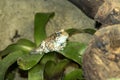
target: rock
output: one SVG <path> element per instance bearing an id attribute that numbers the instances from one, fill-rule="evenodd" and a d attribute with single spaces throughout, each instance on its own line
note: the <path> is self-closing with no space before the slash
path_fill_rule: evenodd
<path id="1" fill-rule="evenodd" d="M 98 22 L 102 24 L 103 25 L 109 25 L 116 24 L 120 24 L 120 5 L 119 7 L 120 3 L 120 0 L 68 0 L 71 2 L 79 8 L 88 16 Z"/>
<path id="2" fill-rule="evenodd" d="M 20 38 L 25 38 L 29 39 L 33 41 L 33 37 L 34 23 L 34 17 L 35 13 L 40 12 L 55 12 L 55 17 L 49 21 L 46 28 L 47 34 L 51 34 L 58 30 L 62 28 L 64 29 L 73 28 L 93 28 L 94 26 L 94 21 L 90 19 L 85 15 L 77 8 L 69 2 L 66 0 L 28 0 L 0 0 L 0 38 L 0 50 L 2 50 L 10 44 L 12 43 L 11 40 L 15 35 L 15 34 L 17 31 L 19 36 L 20 34 Z M 76 35 L 76 37 L 72 39 L 72 38 L 69 40 L 73 40 L 75 39 L 79 41 L 88 42 L 88 40 L 92 37 L 88 35 L 83 36 L 85 37 L 83 38 L 80 33 L 80 35 Z M 19 37 L 15 39 L 15 41 L 19 39 Z M 89 37 L 89 39 L 86 38 Z"/>
<path id="3" fill-rule="evenodd" d="M 84 75 L 86 80 L 119 80 L 120 78 L 120 24 L 116 25 L 110 25 L 106 27 L 104 27 L 99 30 L 95 33 L 94 37 L 90 43 L 89 44 L 88 48 L 86 50 L 84 55 L 83 56 L 83 63 Z"/>

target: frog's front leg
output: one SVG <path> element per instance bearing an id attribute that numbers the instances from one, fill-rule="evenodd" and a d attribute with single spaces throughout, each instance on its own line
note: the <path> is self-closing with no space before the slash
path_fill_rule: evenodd
<path id="1" fill-rule="evenodd" d="M 65 43 L 63 43 L 59 46 L 60 50 L 63 50 L 66 45 L 66 41 Z"/>

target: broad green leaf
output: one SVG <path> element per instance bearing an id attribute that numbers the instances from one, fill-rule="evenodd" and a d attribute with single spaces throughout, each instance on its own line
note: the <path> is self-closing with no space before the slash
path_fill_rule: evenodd
<path id="1" fill-rule="evenodd" d="M 23 52 L 18 50 L 19 51 L 16 51 L 11 53 L 0 61 L 0 80 L 4 80 L 5 73 L 10 66 L 15 62 L 16 62 L 16 61 L 19 57 L 23 55 Z"/>
<path id="2" fill-rule="evenodd" d="M 44 75 L 47 80 L 52 80 L 52 78 L 54 78 L 56 76 L 60 75 L 61 71 L 62 73 L 63 71 L 69 62 L 70 61 L 66 59 L 61 61 L 57 63 L 56 63 L 52 61 L 48 61 L 45 66 Z"/>
<path id="3" fill-rule="evenodd" d="M 54 13 L 36 13 L 35 17 L 34 26 L 35 26 L 34 29 L 34 39 L 37 46 L 40 45 L 41 41 L 42 41 L 46 38 L 46 34 L 45 27 L 50 18 L 54 16 Z"/>
<path id="4" fill-rule="evenodd" d="M 44 54 L 28 54 L 24 55 L 18 58 L 20 59 L 17 60 L 17 64 L 20 66 L 18 67 L 24 70 L 28 70 L 32 68 L 34 66 L 39 62 L 43 55 Z"/>
<path id="5" fill-rule="evenodd" d="M 17 44 L 21 45 L 30 46 L 28 47 L 32 48 L 36 47 L 36 44 L 29 40 L 25 39 L 21 39 L 17 41 Z"/>
<path id="6" fill-rule="evenodd" d="M 8 54 L 9 53 L 16 51 L 21 50 L 25 52 L 28 52 L 32 50 L 35 46 L 36 45 L 32 42 L 28 40 L 24 39 L 22 39 L 18 40 L 19 41 L 15 44 L 12 44 L 10 45 L 4 50 L 0 52 L 0 56 L 4 56 Z"/>
<path id="7" fill-rule="evenodd" d="M 39 64 L 33 67 L 33 68 L 28 71 L 28 80 L 44 80 L 43 72 L 44 70 L 44 66 Z"/>
<path id="8" fill-rule="evenodd" d="M 65 49 L 59 52 L 60 53 L 66 57 L 73 60 L 74 61 L 81 65 L 81 62 L 82 56 L 86 48 L 86 45 L 84 43 L 74 42 L 68 42 L 65 48 L 63 48 Z"/>
<path id="9" fill-rule="evenodd" d="M 70 28 L 72 29 L 67 29 L 66 31 L 69 35 L 70 36 L 75 35 L 73 34 L 83 33 L 87 33 L 93 35 L 96 31 L 96 30 L 88 28 L 89 29 L 80 29 Z"/>
<path id="10" fill-rule="evenodd" d="M 46 54 L 42 57 L 42 58 L 40 62 L 41 63 L 37 65 L 31 69 L 30 70 L 28 73 L 29 73 L 28 76 L 28 80 L 44 80 L 43 76 L 44 66 L 48 61 L 53 61 L 57 60 L 57 55 L 55 53 L 51 52 Z"/>
<path id="11" fill-rule="evenodd" d="M 44 80 L 44 77 L 43 79 L 44 76 L 43 77 L 44 66 L 46 63 L 46 62 L 52 60 L 50 61 L 55 61 L 57 59 L 56 54 L 55 55 L 52 51 L 51 53 L 45 54 L 42 58 L 40 62 L 41 63 L 37 65 L 31 69 L 30 69 L 28 73 L 29 73 L 28 78 L 28 80 Z"/>
<path id="12" fill-rule="evenodd" d="M 64 76 L 63 80 L 85 80 L 83 78 L 83 74 L 81 69 L 77 69 L 69 73 Z"/>
<path id="13" fill-rule="evenodd" d="M 4 56 L 12 52 L 20 50 L 20 49 L 25 50 L 27 50 L 23 48 L 22 45 L 12 44 L 10 45 L 4 50 L 0 52 L 0 56 Z"/>
<path id="14" fill-rule="evenodd" d="M 46 54 L 45 54 L 42 58 L 40 62 L 42 64 L 46 64 L 48 60 L 49 61 L 55 61 L 59 58 L 57 58 L 57 54 L 53 52 L 51 52 Z"/>

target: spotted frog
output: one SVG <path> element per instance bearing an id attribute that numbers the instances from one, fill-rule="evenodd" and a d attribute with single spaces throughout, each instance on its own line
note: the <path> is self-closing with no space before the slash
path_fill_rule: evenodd
<path id="1" fill-rule="evenodd" d="M 62 30 L 59 31 L 54 33 L 41 42 L 40 46 L 36 48 L 33 52 L 36 53 L 41 53 L 39 52 L 46 53 L 54 51 L 58 51 L 63 50 L 63 49 L 66 45 L 66 42 L 69 36 L 67 32 L 64 32 L 66 31 L 62 29 Z"/>

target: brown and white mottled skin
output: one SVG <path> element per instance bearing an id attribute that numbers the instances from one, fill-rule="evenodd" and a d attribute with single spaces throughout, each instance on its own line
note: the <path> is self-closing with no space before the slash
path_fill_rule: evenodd
<path id="1" fill-rule="evenodd" d="M 66 42 L 69 36 L 67 32 L 66 33 L 63 29 L 59 31 L 54 33 L 41 42 L 40 46 L 36 48 L 33 52 L 34 53 L 38 53 L 42 52 L 43 53 L 47 53 L 53 51 L 57 51 L 64 50 L 62 49 L 66 46 Z"/>

